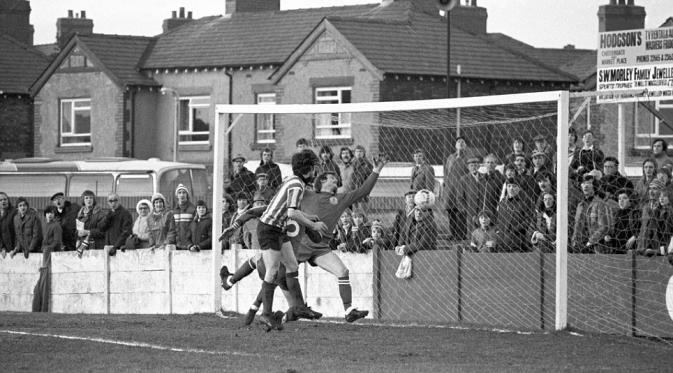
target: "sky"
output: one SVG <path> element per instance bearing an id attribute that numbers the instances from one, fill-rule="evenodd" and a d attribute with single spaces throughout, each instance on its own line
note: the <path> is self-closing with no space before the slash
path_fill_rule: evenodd
<path id="1" fill-rule="evenodd" d="M 610 0 L 478 0 L 479 5 L 488 9 L 488 32 L 501 32 L 536 47 L 560 48 L 571 43 L 578 48 L 596 49 L 598 26 L 597 10 L 600 5 L 607 4 Z M 171 11 L 183 7 L 192 12 L 194 18 L 223 14 L 225 0 L 38 0 L 31 0 L 31 23 L 35 27 L 34 44 L 47 44 L 55 42 L 56 28 L 56 18 L 66 17 L 69 9 L 77 13 L 85 9 L 88 18 L 93 20 L 95 33 L 151 36 L 161 33 L 163 20 L 171 17 Z M 672 0 L 635 0 L 636 5 L 644 6 L 647 13 L 645 28 L 657 28 L 669 17 L 673 17 Z M 281 9 L 287 9 L 371 3 L 377 3 L 381 0 L 281 0 Z"/>

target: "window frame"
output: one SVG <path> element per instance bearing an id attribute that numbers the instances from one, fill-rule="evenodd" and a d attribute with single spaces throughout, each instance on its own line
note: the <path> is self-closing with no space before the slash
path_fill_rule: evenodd
<path id="1" fill-rule="evenodd" d="M 276 116 L 273 114 L 256 114 L 255 117 L 255 142 L 258 144 L 276 144 Z M 257 105 L 277 105 L 277 96 L 275 92 L 260 92 L 255 94 L 255 101 Z M 271 129 L 261 129 L 261 123 L 266 122 L 265 116 L 270 116 Z M 261 139 L 259 134 L 271 134 L 272 139 Z M 273 102 L 270 101 L 266 102 L 260 102 L 260 98 L 273 98 Z"/>
<path id="2" fill-rule="evenodd" d="M 320 125 L 320 120 L 317 116 L 322 114 L 317 114 L 315 118 L 314 127 L 314 135 L 315 139 L 352 139 L 352 113 L 332 113 L 328 115 L 338 115 L 338 125 Z M 336 104 L 343 104 L 343 91 L 350 91 L 350 101 L 346 103 L 352 103 L 352 86 L 326 86 L 324 87 L 314 87 L 314 103 L 319 104 L 335 104 L 331 101 L 337 101 Z M 320 135 L 320 130 L 330 130 L 328 129 L 335 130 L 333 129 L 347 130 L 348 134 L 334 135 Z M 330 91 L 335 91 L 337 92 L 336 96 L 319 96 L 319 92 L 327 92 Z"/>
<path id="3" fill-rule="evenodd" d="M 92 142 L 92 130 L 91 132 L 92 123 L 91 119 L 92 115 L 92 111 L 91 98 L 63 98 L 59 100 L 59 137 L 58 142 L 60 147 L 91 146 Z M 89 132 L 79 134 L 73 131 L 76 127 L 76 111 L 88 111 L 89 115 Z M 70 132 L 63 132 L 63 117 L 65 112 L 64 107 L 66 103 L 70 103 Z M 87 142 L 81 142 L 69 143 L 63 141 L 65 137 L 72 138 L 84 138 L 88 137 L 89 141 Z M 76 102 L 87 102 L 88 100 L 89 106 L 77 107 Z"/>
<path id="4" fill-rule="evenodd" d="M 179 105 L 181 110 L 183 101 L 188 101 L 187 107 L 188 109 L 187 123 L 188 130 L 184 130 L 180 129 L 182 123 L 179 123 L 178 128 L 178 145 L 193 145 L 210 144 L 211 137 L 210 134 L 212 125 L 210 115 L 210 111 L 208 111 L 208 131 L 194 131 L 194 117 L 193 109 L 198 108 L 205 108 L 210 109 L 211 105 L 211 96 L 185 96 L 179 98 Z M 207 135 L 208 139 L 206 140 L 195 141 L 191 140 L 182 140 L 182 136 L 195 136 L 198 135 Z M 196 100 L 208 100 L 208 103 L 192 103 Z M 182 115 L 179 116 L 180 122 L 182 119 Z"/>
<path id="5" fill-rule="evenodd" d="M 656 138 L 669 139 L 673 139 L 673 134 L 661 134 L 660 126 L 661 124 L 659 118 L 653 115 L 651 126 L 653 130 L 652 133 L 647 133 L 639 132 L 639 127 L 637 124 L 635 127 L 635 137 L 641 139 L 652 139 Z M 668 100 L 664 103 L 657 101 L 655 103 L 655 107 L 657 110 L 664 109 L 669 109 L 673 110 L 673 101 Z M 639 114 L 641 110 L 638 104 L 635 105 L 634 114 L 636 119 L 636 123 L 638 122 Z M 636 149 L 648 149 L 651 147 L 648 145 L 635 146 Z"/>

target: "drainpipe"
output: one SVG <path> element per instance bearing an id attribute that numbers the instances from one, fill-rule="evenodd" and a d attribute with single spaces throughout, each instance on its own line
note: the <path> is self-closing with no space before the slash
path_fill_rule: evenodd
<path id="1" fill-rule="evenodd" d="M 180 95 L 176 90 L 171 88 L 164 87 L 160 90 L 163 96 L 168 92 L 172 94 L 175 98 L 175 112 L 173 134 L 173 162 L 177 162 L 178 158 L 179 126 L 179 109 Z"/>
<path id="2" fill-rule="evenodd" d="M 232 156 L 232 146 L 233 136 L 231 131 L 228 131 L 227 140 L 227 161 L 226 165 L 227 169 L 227 175 L 229 175 L 230 168 L 229 164 L 229 160 L 231 160 Z M 223 71 L 229 80 L 229 95 L 228 104 L 231 105 L 233 104 L 233 76 L 231 73 L 227 72 L 226 67 Z M 227 128 L 232 124 L 233 120 L 233 113 L 228 113 L 228 119 Z"/>

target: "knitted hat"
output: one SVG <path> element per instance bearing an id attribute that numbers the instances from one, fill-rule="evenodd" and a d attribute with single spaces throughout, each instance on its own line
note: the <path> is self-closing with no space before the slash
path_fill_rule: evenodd
<path id="1" fill-rule="evenodd" d="M 152 195 L 151 202 L 152 206 L 153 206 L 155 201 L 159 199 L 161 199 L 164 203 L 165 205 L 166 201 L 166 200 L 164 196 L 160 193 L 156 193 Z"/>
<path id="2" fill-rule="evenodd" d="M 656 178 L 652 180 L 649 185 L 649 189 L 654 190 L 663 190 L 665 187 L 665 183 L 660 180 Z M 18 201 L 17 204 L 18 206 Z"/>
<path id="3" fill-rule="evenodd" d="M 64 193 L 62 192 L 58 192 L 54 194 L 53 194 L 50 199 L 52 201 L 57 198 L 64 197 Z"/>
<path id="4" fill-rule="evenodd" d="M 175 192 L 176 197 L 178 193 L 178 191 L 182 190 L 186 192 L 188 199 L 190 196 L 190 194 L 188 189 L 183 184 L 179 184 L 176 189 Z"/>
<path id="5" fill-rule="evenodd" d="M 196 203 L 196 205 L 197 207 L 202 206 L 207 207 L 207 206 L 206 202 L 202 200 L 198 200 Z"/>
<path id="6" fill-rule="evenodd" d="M 150 213 L 152 212 L 153 208 L 153 204 L 150 200 L 144 199 L 142 199 L 138 201 L 136 205 L 136 211 L 139 215 L 140 213 L 140 209 L 142 205 L 146 205 L 149 207 Z"/>

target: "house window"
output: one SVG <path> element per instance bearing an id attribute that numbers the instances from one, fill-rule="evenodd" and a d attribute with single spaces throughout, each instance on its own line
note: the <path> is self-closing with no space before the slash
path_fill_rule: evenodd
<path id="1" fill-rule="evenodd" d="M 255 119 L 256 129 L 257 143 L 275 143 L 275 116 L 272 114 L 258 114 Z M 261 93 L 257 95 L 256 103 L 259 105 L 276 105 L 276 93 Z"/>
<path id="2" fill-rule="evenodd" d="M 61 112 L 60 119 L 60 146 L 91 145 L 91 99 L 85 98 L 83 99 L 65 99 L 61 100 L 60 105 Z"/>
<path id="3" fill-rule="evenodd" d="M 315 139 L 351 138 L 351 113 L 327 113 L 325 114 L 317 114 L 315 124 Z M 315 88 L 315 103 L 320 104 L 340 104 L 351 103 L 351 87 L 336 87 L 332 88 Z"/>
<path id="4" fill-rule="evenodd" d="M 637 126 L 636 127 L 636 137 L 643 139 L 648 139 L 647 145 L 640 144 L 637 148 L 649 148 L 649 139 L 660 138 L 665 138 L 669 139 L 673 138 L 673 129 L 671 125 L 667 125 L 661 121 L 658 117 L 652 115 L 648 115 L 649 113 L 646 109 L 642 108 L 637 104 L 635 112 Z M 673 101 L 656 101 L 655 107 L 660 113 L 666 117 L 673 117 Z M 643 118 L 649 118 L 649 120 L 643 120 Z M 641 119 L 640 113 L 644 114 Z"/>
<path id="5" fill-rule="evenodd" d="M 210 104 L 210 96 L 199 96 L 197 97 L 184 97 L 180 99 L 180 108 L 179 113 L 180 117 L 179 126 L 179 142 L 182 144 L 206 144 L 209 142 L 210 126 L 209 112 Z"/>

